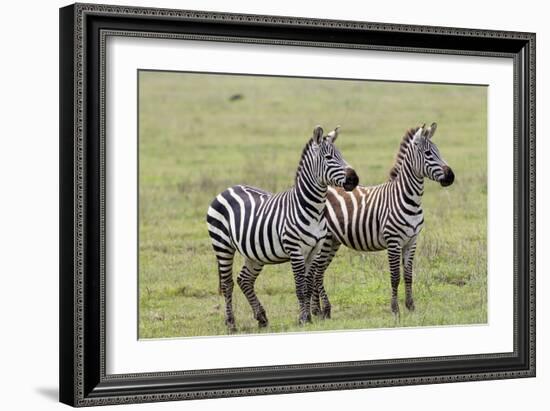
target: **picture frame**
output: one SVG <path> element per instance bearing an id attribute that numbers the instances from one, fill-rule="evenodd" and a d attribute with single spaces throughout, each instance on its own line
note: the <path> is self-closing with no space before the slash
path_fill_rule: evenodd
<path id="1" fill-rule="evenodd" d="M 73 406 L 84 406 L 346 389 L 529 377 L 535 377 L 535 33 L 331 20 L 86 4 L 75 4 L 60 9 L 60 401 Z M 505 352 L 407 358 L 345 361 L 228 368 L 189 369 L 154 372 L 110 374 L 106 370 L 106 322 L 108 307 L 106 303 L 106 261 L 109 257 L 105 242 L 109 218 L 106 214 L 106 121 L 105 95 L 109 92 L 106 65 L 106 41 L 109 36 L 167 39 L 192 39 L 196 41 L 326 48 L 344 50 L 363 50 L 453 56 L 473 56 L 508 59 L 513 62 L 513 180 L 501 184 L 513 184 L 513 300 L 513 351 Z"/>

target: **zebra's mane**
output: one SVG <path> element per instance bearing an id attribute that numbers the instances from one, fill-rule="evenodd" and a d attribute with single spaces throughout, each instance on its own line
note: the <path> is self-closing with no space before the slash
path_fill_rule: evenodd
<path id="1" fill-rule="evenodd" d="M 300 158 L 299 164 L 296 173 L 295 180 L 295 184 L 296 182 L 297 184 L 299 175 L 303 167 L 304 160 L 307 152 L 308 152 L 311 147 L 313 142 L 313 138 L 311 138 L 306 144 L 303 149 Z"/>
<path id="2" fill-rule="evenodd" d="M 393 166 L 390 171 L 389 176 L 390 176 L 390 180 L 394 180 L 399 174 L 405 155 L 410 144 L 419 127 L 409 129 L 403 137 Z"/>

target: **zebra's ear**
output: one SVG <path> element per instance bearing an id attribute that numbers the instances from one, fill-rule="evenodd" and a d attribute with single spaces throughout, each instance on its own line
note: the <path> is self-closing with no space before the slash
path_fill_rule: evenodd
<path id="1" fill-rule="evenodd" d="M 429 130 L 427 137 L 431 139 L 431 138 L 434 134 L 437 128 L 437 124 L 435 123 L 436 122 L 432 123 L 428 130 Z"/>
<path id="2" fill-rule="evenodd" d="M 418 128 L 414 135 L 412 140 L 414 144 L 419 144 L 425 137 L 425 123 L 423 126 Z"/>
<path id="3" fill-rule="evenodd" d="M 333 143 L 335 142 L 339 134 L 340 128 L 339 124 L 333 131 L 329 132 L 327 136 L 329 140 Z"/>
<path id="4" fill-rule="evenodd" d="M 324 134 L 323 128 L 319 125 L 317 125 L 314 129 L 312 138 L 316 144 L 320 145 L 322 143 L 323 137 L 323 132 Z"/>

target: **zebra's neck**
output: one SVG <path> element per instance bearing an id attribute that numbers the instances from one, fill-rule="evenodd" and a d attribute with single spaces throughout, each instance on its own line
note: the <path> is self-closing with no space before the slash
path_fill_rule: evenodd
<path id="1" fill-rule="evenodd" d="M 327 194 L 327 185 L 319 180 L 317 169 L 318 165 L 315 160 L 316 153 L 316 149 L 311 140 L 303 150 L 301 158 L 296 175 L 295 186 L 293 187 L 294 197 L 297 205 L 310 220 L 319 221 L 324 214 L 325 205 Z"/>
<path id="2" fill-rule="evenodd" d="M 324 212 L 328 188 L 327 185 L 322 183 L 305 169 L 304 168 L 297 174 L 296 183 L 294 187 L 294 192 L 300 208 L 304 209 L 311 218 L 317 221 L 323 216 Z"/>
<path id="3" fill-rule="evenodd" d="M 394 190 L 401 192 L 404 199 L 409 207 L 420 209 L 424 188 L 424 177 L 417 172 L 414 166 L 414 155 L 413 148 L 410 147 L 404 159 L 399 172 L 396 178 L 392 183 L 393 183 Z"/>

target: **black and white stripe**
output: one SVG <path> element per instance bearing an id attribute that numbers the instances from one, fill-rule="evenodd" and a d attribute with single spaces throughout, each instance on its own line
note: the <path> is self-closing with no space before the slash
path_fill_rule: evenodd
<path id="1" fill-rule="evenodd" d="M 413 263 L 417 238 L 423 226 L 424 218 L 421 203 L 424 187 L 424 177 L 438 182 L 443 186 L 451 185 L 454 180 L 454 173 L 442 158 L 437 147 L 431 140 L 437 126 L 434 122 L 430 127 L 421 127 L 409 130 L 403 138 L 394 166 L 390 173 L 390 180 L 380 185 L 367 187 L 359 186 L 351 192 L 345 192 L 338 188 L 329 188 L 327 199 L 327 219 L 329 226 L 329 231 L 322 245 L 321 250 L 314 263 L 315 284 L 312 296 L 312 309 L 314 314 L 322 314 L 326 318 L 330 317 L 331 306 L 323 284 L 324 273 L 341 244 L 359 251 L 375 251 L 387 249 L 391 279 L 392 294 L 391 307 L 393 313 L 398 314 L 399 310 L 397 294 L 400 277 L 400 268 L 403 263 L 403 274 L 406 290 L 406 307 L 410 310 L 415 309 L 412 293 Z M 320 304 L 320 297 L 323 303 L 322 310 Z"/>
<path id="2" fill-rule="evenodd" d="M 354 171 L 344 160 L 334 144 L 338 134 L 338 127 L 324 138 L 322 128 L 318 126 L 314 130 L 313 135 L 303 150 L 293 187 L 287 191 L 275 194 L 244 185 L 239 185 L 226 189 L 215 198 L 208 209 L 207 218 L 208 230 L 218 263 L 220 293 L 224 295 L 226 304 L 225 321 L 230 330 L 235 330 L 235 321 L 232 306 L 233 278 L 232 269 L 234 255 L 237 251 L 245 257 L 245 263 L 236 280 L 248 300 L 260 327 L 265 327 L 268 322 L 265 311 L 254 291 L 255 280 L 265 264 L 274 264 L 290 261 L 294 273 L 297 295 L 300 307 L 300 324 L 311 320 L 310 305 L 313 282 L 310 265 L 327 233 L 327 225 L 324 215 L 328 185 L 332 185 L 351 190 L 357 186 L 358 178 Z"/>

